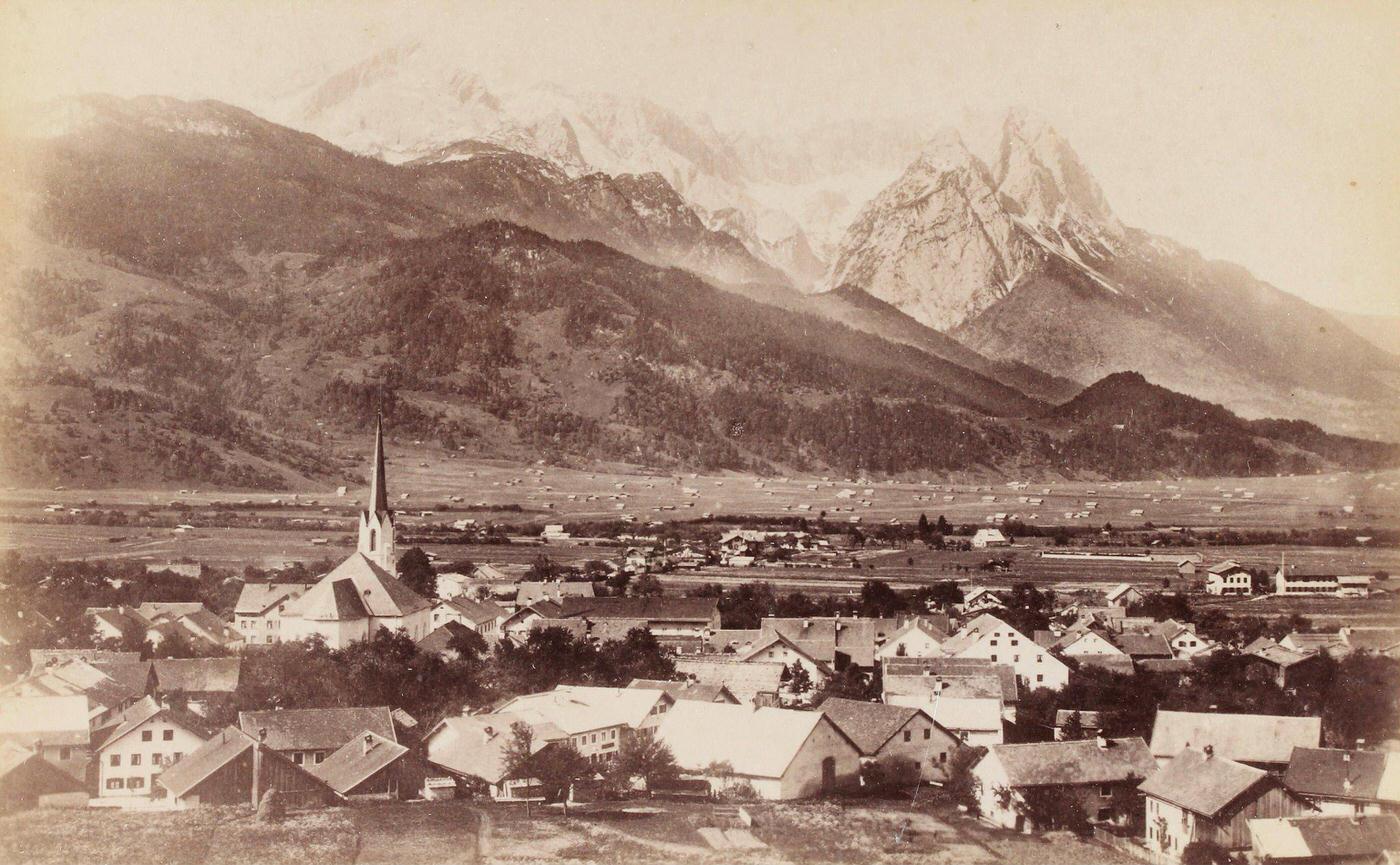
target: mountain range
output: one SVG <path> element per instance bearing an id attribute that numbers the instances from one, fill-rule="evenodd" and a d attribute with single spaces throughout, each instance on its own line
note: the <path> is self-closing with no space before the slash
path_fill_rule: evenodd
<path id="1" fill-rule="evenodd" d="M 357 153 L 221 102 L 91 96 L 51 103 L 31 136 L 0 143 L 24 184 L 5 205 L 31 214 L 27 224 L 8 226 L 0 282 L 16 315 L 4 326 L 3 474 L 13 481 L 95 485 L 156 480 L 234 487 L 294 488 L 348 476 L 358 460 L 327 447 L 336 429 L 360 428 L 381 408 L 396 431 L 487 456 L 784 471 L 834 469 L 976 477 L 1000 474 L 1107 476 L 1269 473 L 1394 464 L 1396 446 L 1326 433 L 1312 424 L 1253 421 L 1103 365 L 1103 381 L 1085 382 L 1085 370 L 1006 348 L 1019 307 L 1068 297 L 1092 320 L 1163 328 L 1194 350 L 1189 328 L 1228 317 L 1228 308 L 1169 316 L 1173 303 L 1129 282 L 1150 238 L 1115 223 L 1092 182 L 1062 162 L 1038 175 L 965 158 L 956 136 L 940 135 L 848 230 L 831 289 L 810 294 L 657 171 L 604 172 L 591 162 L 571 166 L 485 138 L 459 138 L 384 159 Z M 1011 282 L 993 299 L 977 286 L 940 305 L 886 291 L 888 273 L 913 281 L 915 270 L 863 251 L 877 240 L 910 237 L 909 248 L 937 243 L 936 212 L 950 230 L 981 237 L 951 266 L 936 256 L 928 264 L 948 276 L 922 286 L 943 293 L 994 274 Z M 1335 377 L 1350 363 L 1390 370 L 1337 327 Z M 1360 404 L 1378 384 L 1368 379 L 1330 391 Z M 1106 446 L 1126 428 L 1139 437 L 1134 447 Z M 1240 352 L 1257 350 L 1253 332 L 1238 337 Z M 1022 318 L 1026 334 L 1054 319 Z M 952 189 L 980 192 L 954 207 Z M 1203 304 L 1214 283 L 1182 299 Z M 928 207 L 909 202 L 919 187 Z"/>

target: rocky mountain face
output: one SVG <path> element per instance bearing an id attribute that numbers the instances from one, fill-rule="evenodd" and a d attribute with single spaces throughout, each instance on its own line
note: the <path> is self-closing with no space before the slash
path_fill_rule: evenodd
<path id="1" fill-rule="evenodd" d="M 1084 433 L 1107 419 L 1056 417 L 1051 406 L 1076 386 L 1026 365 L 989 359 L 855 288 L 811 299 L 780 284 L 750 280 L 723 290 L 689 271 L 651 263 L 619 249 L 633 244 L 740 266 L 747 252 L 735 240 L 716 239 L 663 178 L 653 175 L 570 175 L 547 161 L 487 143 L 457 144 L 422 161 L 389 166 L 217 103 L 91 98 L 64 104 L 41 138 L 0 144 L 23 170 L 33 221 L 0 239 L 21 255 L 0 257 L 0 302 L 18 313 L 1 323 L 0 475 L 13 482 L 100 485 L 162 481 L 230 488 L 321 488 L 359 466 L 335 458 L 327 433 L 361 427 L 382 409 L 400 433 L 484 456 L 714 468 L 938 473 L 945 476 L 1104 474 Z M 1113 463 L 1114 476 L 1231 469 L 1266 472 L 1394 463 L 1391 450 L 1371 451 L 1322 432 L 1281 425 L 1222 438 L 1197 430 L 1196 447 Z M 501 217 L 544 223 L 554 238 Z"/>
<path id="2" fill-rule="evenodd" d="M 684 116 L 645 99 L 576 91 L 551 83 L 513 81 L 464 67 L 458 57 L 440 57 L 420 44 L 396 47 L 275 99 L 267 111 L 273 119 L 324 138 L 355 153 L 371 155 L 395 164 L 420 160 L 464 142 L 486 143 L 546 160 L 573 179 L 589 174 L 660 174 L 710 227 L 735 236 L 755 257 L 780 270 L 800 289 L 817 285 L 835 243 L 857 208 L 898 173 L 923 140 L 914 124 L 891 121 L 872 131 L 867 124 L 828 124 L 782 140 L 718 131 L 706 116 Z"/>
<path id="3" fill-rule="evenodd" d="M 1388 436 L 1400 420 L 1400 366 L 1327 313 L 1250 276 L 1243 268 L 1209 260 L 1173 242 L 1122 225 L 1070 145 L 1044 123 L 1014 112 L 1005 121 L 997 163 L 990 168 L 968 152 L 954 132 L 941 133 L 891 186 L 869 203 L 848 230 L 827 280 L 828 289 L 855 285 L 990 358 L 1018 362 L 1085 384 L 1118 371 L 1137 370 L 1166 387 L 1222 403 L 1248 416 L 1301 415 L 1340 431 Z"/>

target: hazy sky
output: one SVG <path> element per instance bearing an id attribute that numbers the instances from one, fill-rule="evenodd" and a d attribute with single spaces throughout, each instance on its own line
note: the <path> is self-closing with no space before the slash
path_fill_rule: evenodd
<path id="1" fill-rule="evenodd" d="M 676 109 L 707 111 L 720 127 L 782 132 L 813 120 L 890 115 L 956 119 L 964 106 L 983 112 L 1023 105 L 1047 117 L 1076 147 L 1123 220 L 1246 266 L 1263 278 L 1319 304 L 1358 311 L 1400 312 L 1400 31 L 1400 2 L 1202 2 L 832 2 L 388 3 L 187 0 L 183 2 L 4 0 L 0 13 L 0 69 L 7 97 L 34 97 L 79 90 L 212 97 L 256 108 L 269 94 L 345 66 L 386 45 L 417 37 L 455 52 L 466 67 L 499 68 L 584 88 L 644 94 Z"/>

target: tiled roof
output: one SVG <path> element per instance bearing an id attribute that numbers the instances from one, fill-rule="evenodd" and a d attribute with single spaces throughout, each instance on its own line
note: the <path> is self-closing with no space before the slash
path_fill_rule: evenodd
<path id="1" fill-rule="evenodd" d="M 324 782 L 341 795 L 347 795 L 358 785 L 389 766 L 408 752 L 407 748 L 390 739 L 367 730 L 352 739 L 321 762 L 307 768 L 310 773 Z"/>
<path id="2" fill-rule="evenodd" d="M 241 674 L 241 657 L 212 657 L 185 659 L 157 659 L 154 663 L 158 687 L 161 691 L 195 693 L 233 693 L 237 689 Z"/>
<path id="3" fill-rule="evenodd" d="M 477 601 L 461 596 L 436 602 L 447 606 L 472 623 L 478 625 L 496 620 L 505 616 L 506 612 L 503 608 L 491 601 Z"/>
<path id="4" fill-rule="evenodd" d="M 825 674 L 830 675 L 832 671 L 829 663 L 818 657 L 814 656 L 802 646 L 779 633 L 774 633 L 760 639 L 745 652 L 740 655 L 741 660 L 746 661 L 757 656 L 761 652 L 770 647 L 777 644 L 782 644 L 813 662 L 815 666 Z"/>
<path id="5" fill-rule="evenodd" d="M 206 719 L 192 712 L 178 710 L 162 706 L 154 697 L 147 696 L 123 711 L 119 723 L 115 729 L 103 739 L 101 747 L 105 748 L 149 721 L 158 717 L 162 717 L 171 723 L 203 739 L 210 737 L 214 732 Z"/>
<path id="6" fill-rule="evenodd" d="M 336 707 L 332 708 L 274 710 L 239 712 L 239 726 L 245 733 L 257 737 L 259 729 L 267 729 L 266 745 L 270 748 L 278 751 L 295 750 L 336 750 L 361 731 L 368 730 L 391 739 L 396 739 L 389 707 Z"/>
<path id="7" fill-rule="evenodd" d="M 55 745 L 85 745 L 90 743 L 88 701 L 84 695 L 71 696 L 17 697 L 0 698 L 0 740 L 9 741 L 28 747 L 38 740 Z"/>
<path id="8" fill-rule="evenodd" d="M 883 658 L 882 671 L 885 676 L 902 676 L 925 675 L 947 679 L 993 676 L 1001 681 L 1003 701 L 1009 704 L 1018 702 L 1018 685 L 1014 668 L 1009 665 L 979 658 L 957 658 L 945 657 L 923 658 Z"/>
<path id="9" fill-rule="evenodd" d="M 431 763 L 456 774 L 479 778 L 494 785 L 505 778 L 505 748 L 511 737 L 511 727 L 515 722 L 527 723 L 533 734 L 532 747 L 536 752 L 550 742 L 567 738 L 567 733 L 549 724 L 531 725 L 519 716 L 507 713 L 480 714 L 446 718 L 426 736 L 427 758 Z"/>
<path id="10" fill-rule="evenodd" d="M 516 607 L 523 607 L 542 601 L 562 602 L 565 598 L 594 598 L 595 591 L 593 583 L 589 581 L 574 581 L 570 582 L 558 581 L 541 582 L 537 581 L 522 581 L 516 584 Z"/>
<path id="11" fill-rule="evenodd" d="M 566 596 L 560 601 L 565 617 L 583 616 L 595 621 L 605 618 L 638 619 L 652 621 L 685 621 L 697 623 L 708 623 L 717 615 L 718 599 L 713 597 L 686 598 L 682 597 L 576 597 Z"/>
<path id="12" fill-rule="evenodd" d="M 260 583 L 244 583 L 235 607 L 235 614 L 260 615 L 281 602 L 303 593 L 311 586 L 301 586 L 298 590 L 286 584 Z"/>
<path id="13" fill-rule="evenodd" d="M 1212 574 L 1221 575 L 1238 570 L 1243 570 L 1243 566 L 1233 560 L 1227 560 L 1207 568 L 1208 572 Z"/>
<path id="14" fill-rule="evenodd" d="M 89 649 L 30 649 L 31 670 L 41 668 L 52 662 L 56 663 L 76 659 L 91 662 L 99 661 L 112 662 L 141 662 L 140 653 L 136 652 Z"/>
<path id="15" fill-rule="evenodd" d="M 936 695 L 965 699 L 982 699 L 991 698 L 1003 702 L 1004 688 L 996 675 L 979 675 L 943 677 L 917 675 L 885 675 L 882 680 L 882 689 L 885 694 L 901 696 L 923 697 L 930 700 Z"/>
<path id="16" fill-rule="evenodd" d="M 1251 853 L 1263 861 L 1277 861 L 1304 860 L 1322 862 L 1378 861 L 1386 851 L 1400 850 L 1400 817 L 1390 813 L 1361 815 L 1332 815 L 1248 820 L 1253 848 Z"/>
<path id="17" fill-rule="evenodd" d="M 1321 718 L 1157 710 L 1151 741 L 1152 754 L 1157 757 L 1172 757 L 1184 748 L 1199 748 L 1211 744 L 1217 756 L 1249 763 L 1287 763 L 1295 747 L 1315 748 L 1321 740 Z"/>
<path id="18" fill-rule="evenodd" d="M 941 696 L 924 706 L 929 715 L 938 723 L 949 730 L 981 732 L 1002 730 L 1002 702 L 996 698 L 964 698 Z"/>
<path id="19" fill-rule="evenodd" d="M 1221 756 L 1218 752 L 1211 757 L 1193 747 L 1180 752 L 1164 766 L 1148 777 L 1139 789 L 1146 794 L 1166 801 L 1206 817 L 1213 817 L 1259 785 L 1269 782 L 1270 776 L 1265 772 Z"/>
<path id="20" fill-rule="evenodd" d="M 752 702 L 757 694 L 776 693 L 780 687 L 783 664 L 773 662 L 742 662 L 733 654 L 698 658 L 676 658 L 675 665 L 677 673 L 693 678 L 698 682 L 710 684 L 723 684 L 741 701 Z"/>
<path id="21" fill-rule="evenodd" d="M 633 679 L 627 686 L 628 688 L 641 689 L 663 690 L 676 700 L 692 700 L 706 702 L 733 702 L 737 700 L 724 684 L 681 681 L 674 681 L 639 679 Z"/>
<path id="22" fill-rule="evenodd" d="M 675 704 L 664 716 L 656 732 L 657 739 L 669 747 L 682 770 L 701 773 L 713 762 L 727 762 L 738 775 L 763 778 L 781 778 L 818 725 L 832 723 L 820 712 L 688 701 Z"/>
<path id="23" fill-rule="evenodd" d="M 1074 660 L 1082 666 L 1089 666 L 1124 675 L 1131 675 L 1134 671 L 1134 663 L 1132 658 L 1124 654 L 1112 655 L 1101 655 L 1090 654 L 1074 656 Z"/>
<path id="24" fill-rule="evenodd" d="M 1096 739 L 1015 744 L 991 745 L 990 750 L 1004 767 L 1011 785 L 1017 787 L 1110 783 L 1145 779 L 1155 771 L 1156 764 L 1145 742 L 1139 737 L 1105 740 L 1107 747 L 1101 747 Z"/>
<path id="25" fill-rule="evenodd" d="M 1299 747 L 1293 750 L 1284 779 L 1287 786 L 1299 793 L 1327 798 L 1351 799 L 1400 804 L 1400 753 Z"/>
<path id="26" fill-rule="evenodd" d="M 1294 652 L 1280 645 L 1271 645 L 1262 647 L 1252 652 L 1248 653 L 1248 657 L 1259 659 L 1279 667 L 1287 668 L 1316 657 L 1316 655 Z"/>
<path id="27" fill-rule="evenodd" d="M 542 617 L 534 620 L 530 623 L 529 630 L 534 631 L 549 629 L 560 629 L 566 631 L 576 640 L 585 639 L 588 635 L 588 623 L 585 619 L 571 618 L 556 618 Z M 536 607 L 542 606 L 537 603 Z"/>
<path id="28" fill-rule="evenodd" d="M 1135 659 L 1140 658 L 1152 657 L 1171 658 L 1172 654 L 1171 648 L 1165 637 L 1157 634 L 1142 634 L 1122 633 L 1113 636 L 1112 641 L 1119 649 Z"/>
<path id="29" fill-rule="evenodd" d="M 230 726 L 215 734 L 200 747 L 166 769 L 159 775 L 157 782 L 177 797 L 184 796 L 205 780 L 230 762 L 238 758 L 256 744 L 254 738 L 244 733 L 234 726 Z M 279 763 L 284 770 L 304 777 L 314 784 L 331 792 L 321 780 L 269 748 L 263 751 L 262 759 Z"/>
<path id="30" fill-rule="evenodd" d="M 914 717 L 925 713 L 916 708 L 837 698 L 827 698 L 817 709 L 824 714 L 857 745 L 863 755 L 873 755 Z"/>
<path id="31" fill-rule="evenodd" d="M 665 692 L 637 689 L 560 685 L 552 691 L 519 696 L 499 706 L 500 711 L 520 716 L 530 724 L 549 723 L 571 735 L 612 726 L 623 725 L 633 728 L 639 727 L 659 702 L 672 702 Z"/>
<path id="32" fill-rule="evenodd" d="M 388 618 L 405 616 L 429 607 L 428 602 L 362 553 L 355 552 L 327 574 L 303 596 L 287 605 L 287 614 L 320 621 L 348 620 L 368 616 Z"/>
<path id="33" fill-rule="evenodd" d="M 441 654 L 450 650 L 450 643 L 456 638 L 474 633 L 470 628 L 455 620 L 450 620 L 436 628 L 417 642 L 418 648 L 426 653 Z"/>
<path id="34" fill-rule="evenodd" d="M 635 629 L 640 629 L 649 632 L 649 621 L 645 619 L 615 619 L 609 618 L 592 622 L 588 634 L 594 639 L 600 641 L 620 641 L 626 638 L 629 632 Z M 565 621 L 578 621 L 576 618 Z"/>

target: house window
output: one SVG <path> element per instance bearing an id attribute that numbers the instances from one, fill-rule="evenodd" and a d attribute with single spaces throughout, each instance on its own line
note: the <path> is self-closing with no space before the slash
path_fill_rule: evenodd
<path id="1" fill-rule="evenodd" d="M 940 765 L 946 764 L 947 760 L 947 752 L 939 752 L 939 761 Z"/>
<path id="2" fill-rule="evenodd" d="M 151 730 L 143 730 L 141 733 L 141 742 L 148 742 L 152 741 L 152 736 L 153 734 Z"/>
<path id="3" fill-rule="evenodd" d="M 326 756 L 325 752 L 316 752 L 315 757 L 315 763 L 319 764 L 323 762 Z"/>
<path id="4" fill-rule="evenodd" d="M 925 728 L 923 731 L 923 738 L 928 741 L 931 737 L 931 729 Z"/>
<path id="5" fill-rule="evenodd" d="M 911 741 L 912 737 L 911 731 L 905 730 L 903 734 L 903 741 L 907 742 Z"/>
<path id="6" fill-rule="evenodd" d="M 127 789 L 141 789 L 145 787 L 145 779 L 142 777 L 131 777 L 127 779 Z"/>
<path id="7" fill-rule="evenodd" d="M 1042 674 L 1037 674 L 1036 679 L 1037 682 L 1040 683 L 1044 681 L 1044 675 Z"/>
<path id="8" fill-rule="evenodd" d="M 989 644 L 992 646 L 996 646 L 998 642 L 996 639 L 992 639 Z"/>
<path id="9" fill-rule="evenodd" d="M 1100 796 L 1104 798 L 1111 798 L 1113 791 L 1111 785 L 1104 784 L 1100 788 Z"/>
<path id="10" fill-rule="evenodd" d="M 1013 663 L 1019 663 L 1019 658 L 1020 658 L 1019 654 L 1017 654 L 1013 656 Z"/>
<path id="11" fill-rule="evenodd" d="M 59 760 L 64 761 L 71 759 L 71 748 L 67 746 L 59 748 Z"/>
<path id="12" fill-rule="evenodd" d="M 109 765 L 115 767 L 121 765 L 121 758 L 120 754 L 112 754 L 109 758 Z"/>
<path id="13" fill-rule="evenodd" d="M 158 766 L 162 764 L 162 754 L 158 753 L 151 753 L 151 764 L 154 766 Z"/>
<path id="14" fill-rule="evenodd" d="M 172 756 L 172 763 L 178 762 L 182 757 L 182 752 L 175 752 Z"/>
<path id="15" fill-rule="evenodd" d="M 106 789 L 112 790 L 117 789 L 123 789 L 124 783 L 122 778 L 109 778 L 106 782 Z"/>
<path id="16" fill-rule="evenodd" d="M 130 766 L 136 766 L 141 765 L 141 754 L 137 753 L 130 756 Z"/>
<path id="17" fill-rule="evenodd" d="M 304 754 L 301 752 L 296 752 L 293 756 L 293 760 L 296 765 L 302 765 L 304 762 Z"/>
<path id="18" fill-rule="evenodd" d="M 173 729 L 167 729 L 162 731 L 162 741 L 173 741 L 174 735 Z"/>
<path id="19" fill-rule="evenodd" d="M 1098 809 L 1096 816 L 1096 820 L 1103 822 L 1109 821 L 1112 816 L 1112 809 L 1106 807 Z"/>
<path id="20" fill-rule="evenodd" d="M 996 654 L 992 654 L 991 656 L 990 654 L 990 660 L 994 661 L 993 662 L 997 661 L 997 656 Z"/>

